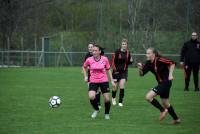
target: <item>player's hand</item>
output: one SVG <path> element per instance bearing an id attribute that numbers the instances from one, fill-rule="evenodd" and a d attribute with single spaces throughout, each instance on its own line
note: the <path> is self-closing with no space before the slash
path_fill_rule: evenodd
<path id="1" fill-rule="evenodd" d="M 131 56 L 130 61 L 131 62 L 133 62 L 133 58 Z"/>
<path id="2" fill-rule="evenodd" d="M 168 80 L 173 80 L 174 78 L 174 77 L 170 75 L 168 78 Z"/>
<path id="3" fill-rule="evenodd" d="M 88 82 L 88 78 L 87 75 L 84 79 L 85 82 Z"/>
<path id="4" fill-rule="evenodd" d="M 113 87 L 116 87 L 116 85 L 113 79 L 111 82 Z"/>
<path id="5" fill-rule="evenodd" d="M 143 67 L 142 63 L 137 63 L 137 67 L 140 69 L 144 68 Z"/>
<path id="6" fill-rule="evenodd" d="M 184 68 L 184 62 L 180 62 L 180 67 L 183 68 Z"/>

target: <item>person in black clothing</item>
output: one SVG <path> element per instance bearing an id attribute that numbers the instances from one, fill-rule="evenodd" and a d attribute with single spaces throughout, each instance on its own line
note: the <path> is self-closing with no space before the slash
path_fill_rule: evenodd
<path id="1" fill-rule="evenodd" d="M 128 65 L 132 64 L 133 61 L 130 53 L 128 49 L 128 43 L 127 39 L 123 39 L 121 43 L 121 48 L 120 48 L 115 51 L 115 53 L 112 58 L 113 77 L 115 84 L 116 82 L 118 86 L 114 86 L 112 92 L 112 104 L 115 105 L 116 105 L 116 98 L 117 88 L 119 85 L 120 90 L 119 97 L 119 103 L 118 105 L 122 107 L 123 106 L 124 90 L 125 83 L 128 77 Z"/>
<path id="2" fill-rule="evenodd" d="M 146 100 L 152 104 L 155 107 L 160 110 L 160 116 L 159 120 L 162 121 L 168 113 L 172 116 L 173 119 L 172 124 L 176 124 L 180 123 L 180 119 L 177 116 L 173 108 L 170 104 L 169 101 L 169 97 L 170 89 L 172 85 L 173 76 L 173 72 L 175 67 L 175 63 L 172 61 L 162 57 L 159 55 L 158 51 L 153 48 L 148 48 L 146 54 L 147 60 L 145 64 L 143 65 L 142 63 L 138 63 L 139 72 L 140 76 L 144 76 L 148 71 L 152 72 L 155 76 L 158 83 L 158 85 L 150 90 L 147 94 L 146 96 Z M 159 95 L 161 99 L 163 106 L 161 106 L 161 104 L 154 98 L 158 95 Z"/>
<path id="3" fill-rule="evenodd" d="M 92 51 L 93 53 L 93 49 L 94 43 L 89 43 L 88 46 L 88 53 L 86 53 L 84 60 L 85 63 L 86 59 L 93 56 Z M 101 108 L 100 98 L 101 94 L 101 93 L 99 89 L 96 94 L 96 98 L 97 102 L 99 108 Z M 89 68 L 87 72 L 88 78 L 87 76 L 88 86 L 89 84 L 90 80 L 89 82 L 90 75 L 90 71 Z"/>
<path id="4" fill-rule="evenodd" d="M 92 55 L 93 47 L 93 43 L 89 43 L 88 46 L 88 53 L 86 53 L 84 60 L 84 61 L 88 58 L 94 55 Z"/>
<path id="5" fill-rule="evenodd" d="M 194 32 L 192 34 L 191 40 L 185 42 L 181 50 L 180 64 L 183 69 L 184 69 L 185 79 L 185 91 L 189 91 L 189 85 L 191 72 L 193 71 L 194 83 L 195 87 L 195 91 L 199 91 L 199 80 L 198 75 L 199 75 L 200 57 L 200 43 L 197 39 L 197 34 L 198 33 Z"/>

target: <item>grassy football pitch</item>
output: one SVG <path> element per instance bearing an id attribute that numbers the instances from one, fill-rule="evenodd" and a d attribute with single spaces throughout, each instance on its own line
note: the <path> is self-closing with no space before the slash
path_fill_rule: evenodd
<path id="1" fill-rule="evenodd" d="M 136 69 L 129 69 L 129 79 L 126 86 L 125 97 L 125 106 L 121 108 L 117 106 L 111 108 L 110 120 L 104 120 L 104 108 L 102 108 L 97 118 L 91 120 L 90 115 L 92 111 L 87 95 L 87 85 L 83 80 L 80 67 L 76 67 L 74 68 L 14 68 L 0 69 L 0 134 L 162 134 L 199 134 L 200 130 L 200 93 L 195 93 L 192 80 L 190 91 L 185 93 L 183 90 L 183 74 L 182 70 L 176 70 L 174 76 L 175 77 L 170 97 L 171 102 L 182 121 L 180 125 L 175 126 L 170 124 L 172 118 L 168 115 L 164 121 L 158 122 L 159 112 L 143 99 L 148 90 L 156 85 L 156 82 L 153 76 L 149 73 L 143 78 L 138 76 L 138 73 Z M 61 98 L 62 102 L 61 107 L 53 109 L 49 107 L 48 102 L 49 98 L 55 94 Z"/>

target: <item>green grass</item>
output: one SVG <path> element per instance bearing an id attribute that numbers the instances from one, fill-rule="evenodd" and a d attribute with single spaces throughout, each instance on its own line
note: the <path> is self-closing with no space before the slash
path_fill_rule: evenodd
<path id="1" fill-rule="evenodd" d="M 181 124 L 176 126 L 170 125 L 171 117 L 169 116 L 162 122 L 158 121 L 159 112 L 146 102 L 144 99 L 146 92 L 152 87 L 156 85 L 156 81 L 150 73 L 144 78 L 139 77 L 136 69 L 130 69 L 129 74 L 129 78 L 125 93 L 125 105 L 123 108 L 115 107 L 111 107 L 111 120 L 104 120 L 103 115 L 104 111 L 102 108 L 97 119 L 91 119 L 90 115 L 92 111 L 87 95 L 87 85 L 83 82 L 83 78 L 81 73 L 80 68 L 9 68 L 7 69 L 0 69 L 0 134 L 79 134 L 156 134 L 160 133 L 169 134 L 198 134 L 200 130 L 200 94 L 193 91 L 193 85 L 188 93 L 183 92 L 183 74 L 181 70 L 176 70 L 175 74 L 175 78 L 171 92 L 170 100 L 175 109 L 182 120 Z M 48 106 L 48 102 L 49 96 L 57 95 L 61 97 L 62 100 L 62 104 L 59 108 L 53 109 Z"/>

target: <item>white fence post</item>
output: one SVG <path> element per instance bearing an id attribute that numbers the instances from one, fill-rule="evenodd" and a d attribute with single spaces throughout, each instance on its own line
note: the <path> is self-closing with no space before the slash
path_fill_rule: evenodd
<path id="1" fill-rule="evenodd" d="M 10 48 L 10 39 L 11 38 L 7 37 L 7 43 L 8 47 L 7 45 L 8 48 L 7 48 L 9 52 Z M 10 65 L 10 53 L 7 53 L 7 64 Z"/>
<path id="2" fill-rule="evenodd" d="M 23 66 L 23 58 L 24 60 L 23 55 L 23 49 L 24 51 L 23 42 L 23 37 L 21 37 L 21 50 L 22 48 L 21 57 L 21 66 Z"/>
<path id="3" fill-rule="evenodd" d="M 37 58 L 38 54 L 36 53 L 37 49 L 37 37 L 35 36 L 34 40 L 34 44 L 35 56 L 34 54 L 35 58 L 34 56 L 35 65 L 36 67 L 37 63 Z"/>

